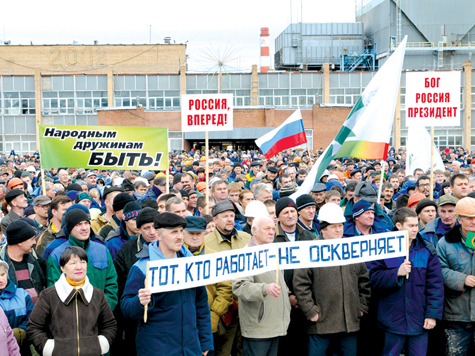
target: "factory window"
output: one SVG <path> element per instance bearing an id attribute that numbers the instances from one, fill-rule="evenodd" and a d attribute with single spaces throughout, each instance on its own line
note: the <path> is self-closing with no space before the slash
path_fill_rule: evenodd
<path id="1" fill-rule="evenodd" d="M 474 109 L 475 109 L 475 87 L 472 87 L 471 90 L 471 108 Z M 473 140 L 472 142 L 474 142 Z"/>
<path id="2" fill-rule="evenodd" d="M 35 105 L 34 92 L 4 92 L 3 95 L 4 99 L 3 102 L 4 114 L 6 115 L 35 114 Z"/>
<path id="3" fill-rule="evenodd" d="M 177 150 L 182 151 L 184 146 L 183 137 L 183 133 L 178 131 L 170 131 L 169 134 L 169 151 Z"/>

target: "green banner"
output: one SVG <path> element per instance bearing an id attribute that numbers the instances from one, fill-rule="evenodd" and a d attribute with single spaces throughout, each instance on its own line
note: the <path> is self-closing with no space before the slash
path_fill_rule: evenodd
<path id="1" fill-rule="evenodd" d="M 42 168 L 56 168 L 61 167 L 95 169 L 119 169 L 164 170 L 168 168 L 168 128 L 107 126 L 92 126 L 39 125 L 40 153 Z"/>

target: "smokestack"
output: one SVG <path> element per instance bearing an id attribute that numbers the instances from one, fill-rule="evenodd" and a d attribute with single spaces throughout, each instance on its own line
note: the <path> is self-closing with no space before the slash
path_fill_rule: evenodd
<path id="1" fill-rule="evenodd" d="M 269 38 L 269 28 L 265 27 L 261 28 L 261 47 L 260 68 L 260 73 L 264 73 L 268 71 L 270 68 L 270 59 Z"/>

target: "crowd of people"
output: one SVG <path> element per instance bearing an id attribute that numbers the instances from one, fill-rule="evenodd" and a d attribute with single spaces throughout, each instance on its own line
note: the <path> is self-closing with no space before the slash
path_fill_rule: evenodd
<path id="1" fill-rule="evenodd" d="M 19 156 L 14 152 L 0 157 L 0 202 L 2 206 L 0 256 L 0 324 L 4 332 L 0 338 L 0 355 L 198 355 L 237 356 L 338 355 L 470 355 L 475 351 L 475 157 L 461 148 L 440 149 L 446 170 L 435 170 L 432 188 L 429 172 L 419 169 L 406 171 L 406 151 L 391 148 L 386 162 L 347 158 L 332 161 L 310 190 L 302 193 L 299 189 L 323 150 L 310 154 L 305 151 L 285 150 L 269 160 L 257 151 L 233 151 L 211 150 L 208 162 L 203 152 L 195 150 L 169 152 L 169 171 L 147 171 L 62 168 L 42 170 L 39 154 Z M 275 271 L 199 287 L 152 294 L 146 283 L 148 261 L 198 256 L 274 243 L 284 244 L 290 241 L 331 240 L 394 231 L 407 231 L 410 245 L 408 256 L 342 266 L 288 270 L 276 275 Z"/>

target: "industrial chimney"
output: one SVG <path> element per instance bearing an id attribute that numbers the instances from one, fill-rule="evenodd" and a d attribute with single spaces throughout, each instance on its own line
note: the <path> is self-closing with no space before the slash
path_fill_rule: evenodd
<path id="1" fill-rule="evenodd" d="M 270 59 L 269 38 L 269 28 L 265 27 L 261 28 L 261 47 L 260 68 L 260 73 L 264 73 L 268 71 L 270 68 Z"/>

